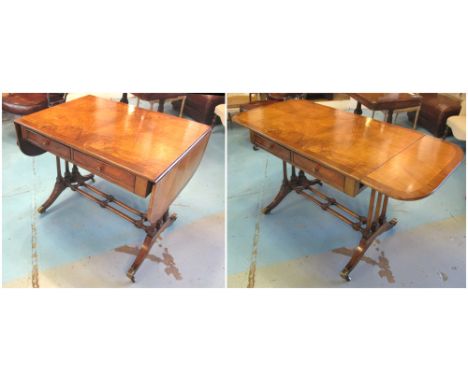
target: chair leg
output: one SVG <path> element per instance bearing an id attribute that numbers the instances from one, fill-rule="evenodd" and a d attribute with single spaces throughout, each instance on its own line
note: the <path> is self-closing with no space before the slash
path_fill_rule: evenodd
<path id="1" fill-rule="evenodd" d="M 444 130 L 444 132 L 441 138 L 443 140 L 445 140 L 448 135 L 449 131 L 449 127 L 447 124 Z"/>
<path id="2" fill-rule="evenodd" d="M 414 120 L 413 129 L 416 129 L 417 127 L 417 122 L 418 120 L 421 107 L 418 107 L 416 111 L 415 117 Z"/>
<path id="3" fill-rule="evenodd" d="M 185 106 L 185 102 L 187 97 L 185 96 L 183 96 L 181 102 L 179 117 L 182 117 L 183 115 L 184 108 Z"/>

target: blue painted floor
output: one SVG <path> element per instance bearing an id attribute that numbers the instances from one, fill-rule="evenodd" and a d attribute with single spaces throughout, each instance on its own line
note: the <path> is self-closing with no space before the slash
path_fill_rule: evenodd
<path id="1" fill-rule="evenodd" d="M 259 211 L 274 198 L 279 189 L 282 177 L 282 161 L 262 150 L 253 151 L 249 138 L 248 130 L 230 122 L 228 134 L 228 287 L 245 287 L 249 284 L 258 287 L 398 287 L 416 286 L 423 287 L 465 287 L 466 209 L 466 165 L 464 161 L 434 195 L 422 200 L 413 202 L 390 201 L 388 216 L 399 219 L 395 229 L 381 236 L 367 252 L 368 259 L 357 266 L 352 274 L 353 280 L 349 283 L 342 281 L 338 274 L 348 260 L 349 249 L 357 245 L 360 236 L 348 226 L 293 192 L 267 217 Z M 324 191 L 358 212 L 366 214 L 370 191 L 366 190 L 354 199 L 324 185 Z M 398 118 L 398 124 L 412 128 L 405 115 Z M 375 119 L 382 119 L 381 113 L 377 113 Z M 464 148 L 465 144 L 456 142 Z"/>
<path id="2" fill-rule="evenodd" d="M 19 287 L 31 287 L 35 277 L 40 287 L 222 287 L 225 283 L 224 204 L 224 127 L 215 126 L 204 157 L 197 172 L 173 204 L 171 211 L 178 214 L 177 221 L 162 234 L 162 238 L 153 247 L 150 258 L 145 261 L 136 275 L 137 283 L 132 285 L 126 277 L 126 271 L 135 258 L 135 252 L 144 239 L 144 232 L 131 224 L 76 193 L 67 189 L 44 215 L 39 215 L 36 210 L 50 194 L 56 177 L 54 156 L 50 154 L 33 157 L 26 156 L 18 150 L 11 114 L 5 113 L 2 120 L 3 196 L 3 261 L 2 281 L 4 286 Z M 148 201 L 132 194 L 97 177 L 96 186 L 139 209 L 144 210 Z M 174 114 L 170 105 L 166 105 L 166 112 Z"/>

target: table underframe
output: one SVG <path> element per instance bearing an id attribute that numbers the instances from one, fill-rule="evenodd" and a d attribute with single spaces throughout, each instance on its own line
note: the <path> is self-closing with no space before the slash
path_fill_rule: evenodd
<path id="1" fill-rule="evenodd" d="M 61 193 L 67 188 L 77 192 L 96 203 L 101 207 L 110 210 L 122 218 L 130 222 L 136 227 L 145 231 L 146 236 L 135 260 L 127 272 L 127 276 L 133 282 L 135 282 L 135 274 L 149 253 L 158 236 L 177 219 L 176 214 L 169 215 L 169 210 L 166 211 L 161 218 L 155 221 L 151 221 L 148 216 L 147 212 L 143 212 L 131 207 L 109 194 L 103 192 L 97 188 L 87 183 L 90 181 L 94 182 L 94 174 L 82 175 L 77 167 L 74 163 L 70 172 L 70 162 L 65 161 L 65 166 L 63 174 L 61 167 L 61 159 L 56 157 L 57 178 L 52 192 L 46 201 L 38 208 L 38 212 L 42 214 L 53 204 Z M 131 216 L 122 210 L 129 212 L 136 217 Z M 102 200 L 94 195 L 101 196 Z"/>
<path id="2" fill-rule="evenodd" d="M 292 190 L 305 197 L 316 204 L 324 210 L 333 215 L 352 227 L 355 230 L 361 232 L 361 238 L 358 245 L 354 248 L 350 259 L 340 273 L 340 276 L 347 281 L 351 280 L 349 275 L 362 258 L 367 250 L 378 236 L 394 227 L 397 223 L 396 219 L 387 220 L 386 215 L 389 197 L 373 189 L 372 188 L 371 192 L 367 216 L 360 215 L 317 189 L 316 185 L 322 185 L 321 181 L 317 179 L 311 180 L 306 177 L 305 173 L 301 169 L 297 175 L 295 166 L 291 166 L 291 176 L 288 176 L 287 162 L 283 161 L 283 179 L 281 187 L 278 193 L 272 202 L 262 210 L 264 214 L 269 214 Z"/>

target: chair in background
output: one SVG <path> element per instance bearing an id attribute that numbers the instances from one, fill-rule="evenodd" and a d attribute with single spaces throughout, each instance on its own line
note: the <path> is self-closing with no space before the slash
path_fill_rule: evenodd
<path id="1" fill-rule="evenodd" d="M 226 105 L 224 102 L 223 104 L 219 104 L 215 107 L 214 112 L 214 114 L 211 126 L 213 129 L 216 124 L 218 119 L 219 119 L 224 127 L 226 126 Z"/>
<path id="2" fill-rule="evenodd" d="M 446 129 L 447 119 L 452 116 L 456 116 L 460 114 L 461 106 L 461 101 L 460 97 L 454 94 L 426 93 L 419 93 L 422 97 L 422 103 L 417 122 L 419 126 L 423 127 L 436 137 L 442 137 Z M 409 112 L 408 115 L 409 120 L 413 122 L 416 116 L 416 112 Z"/>
<path id="3" fill-rule="evenodd" d="M 2 110 L 17 115 L 26 115 L 66 102 L 67 93 L 2 93 Z M 35 156 L 43 154 L 46 151 L 39 147 L 25 140 L 18 139 L 17 144 L 23 153 L 30 156 Z"/>
<path id="4" fill-rule="evenodd" d="M 65 102 L 66 101 L 67 93 L 2 93 L 2 110 L 18 115 L 24 115 L 39 111 Z"/>
<path id="5" fill-rule="evenodd" d="M 466 141 L 466 95 L 464 95 L 462 101 L 460 114 L 456 116 L 452 116 L 447 119 L 447 124 L 446 128 L 444 132 L 443 139 L 445 139 L 448 134 L 450 128 L 454 136 L 457 140 Z"/>
<path id="6" fill-rule="evenodd" d="M 191 118 L 196 121 L 202 123 L 209 125 L 212 123 L 215 109 L 217 105 L 225 103 L 225 93 L 188 93 L 185 104 L 184 115 Z M 180 101 L 173 101 L 172 104 L 175 110 L 179 110 L 181 103 Z"/>
<path id="7" fill-rule="evenodd" d="M 165 102 L 180 101 L 180 106 L 179 117 L 183 116 L 184 109 L 187 96 L 185 93 L 131 93 L 137 97 L 137 102 L 136 107 L 140 107 L 140 100 L 147 101 L 150 105 L 150 110 L 154 110 L 154 104 L 158 102 L 158 112 L 164 112 L 164 108 Z"/>
<path id="8" fill-rule="evenodd" d="M 420 106 L 402 109 L 394 110 L 393 124 L 394 123 L 396 124 L 397 119 L 400 113 L 407 112 L 407 113 L 414 112 L 415 112 L 415 115 L 413 119 L 413 129 L 416 129 L 417 127 L 417 123 L 418 121 L 421 108 L 421 105 L 418 105 Z"/>

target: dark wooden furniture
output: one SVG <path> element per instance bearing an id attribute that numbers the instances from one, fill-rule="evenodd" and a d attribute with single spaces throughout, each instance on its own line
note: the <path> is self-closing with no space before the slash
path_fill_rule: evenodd
<path id="1" fill-rule="evenodd" d="M 19 115 L 25 115 L 65 102 L 67 93 L 4 93 L 2 96 L 2 110 Z"/>
<path id="2" fill-rule="evenodd" d="M 461 101 L 448 96 L 436 93 L 421 93 L 422 100 L 421 109 L 419 114 L 417 123 L 432 133 L 435 137 L 442 137 L 445 131 L 447 119 L 452 116 L 455 116 L 459 114 L 461 110 Z M 410 121 L 414 121 L 415 116 L 415 112 L 409 112 L 408 117 Z"/>
<path id="3" fill-rule="evenodd" d="M 139 99 L 144 100 L 149 102 L 153 102 L 158 101 L 158 112 L 164 112 L 164 107 L 166 100 L 171 100 L 178 97 L 186 95 L 186 93 L 131 93 Z M 128 104 L 128 94 L 123 92 L 120 102 Z"/>
<path id="4" fill-rule="evenodd" d="M 348 95 L 357 101 L 357 106 L 354 113 L 358 115 L 362 115 L 362 104 L 373 111 L 388 111 L 387 116 L 387 122 L 392 123 L 393 111 L 395 110 L 416 107 L 421 104 L 422 98 L 418 95 L 407 93 L 348 93 Z"/>
<path id="5" fill-rule="evenodd" d="M 19 118 L 15 122 L 19 146 L 26 155 L 38 155 L 45 152 L 49 152 L 56 156 L 57 176 L 55 185 L 51 195 L 38 211 L 43 214 L 66 188 L 76 191 L 127 220 L 147 233 L 136 259 L 128 271 L 127 276 L 134 282 L 135 273 L 148 254 L 158 235 L 176 219 L 176 215 L 169 215 L 169 206 L 188 182 L 196 170 L 203 156 L 211 131 L 209 126 L 165 114 L 150 111 L 92 96 L 86 96 L 67 103 Z M 148 210 L 144 212 L 135 209 L 87 183 L 94 178 L 93 173 L 143 198 L 150 196 Z M 91 174 L 83 177 L 77 167 L 87 169 Z M 64 173 L 61 168 L 61 159 L 65 160 Z M 68 163 L 74 164 L 71 170 Z"/>
<path id="6" fill-rule="evenodd" d="M 394 219 L 387 221 L 386 214 L 389 198 L 404 200 L 416 200 L 429 196 L 462 161 L 464 154 L 458 146 L 415 131 L 331 108 L 303 100 L 290 100 L 255 109 L 236 115 L 234 121 L 250 129 L 256 145 L 281 159 L 283 163 L 283 180 L 278 196 L 263 210 L 266 215 L 274 208 L 292 191 L 304 196 L 326 211 L 339 218 L 361 234 L 361 240 L 354 249 L 352 257 L 341 273 L 341 277 L 349 281 L 349 275 L 372 243 L 379 235 L 390 229 L 398 222 Z M 366 187 L 372 189 L 367 215 L 360 215 L 322 192 L 318 187 L 322 182 L 352 197 L 357 195 Z M 292 169 L 289 176 L 287 166 L 288 162 Z M 315 179 L 308 179 L 305 173 L 312 175 Z"/>
<path id="7" fill-rule="evenodd" d="M 215 116 L 214 111 L 216 107 L 220 104 L 225 103 L 225 93 L 204 94 L 192 93 L 187 95 L 184 111 L 184 115 L 188 116 L 198 122 L 206 124 L 211 124 Z M 180 110 L 181 105 L 181 101 L 173 101 L 172 104 L 175 110 Z"/>

